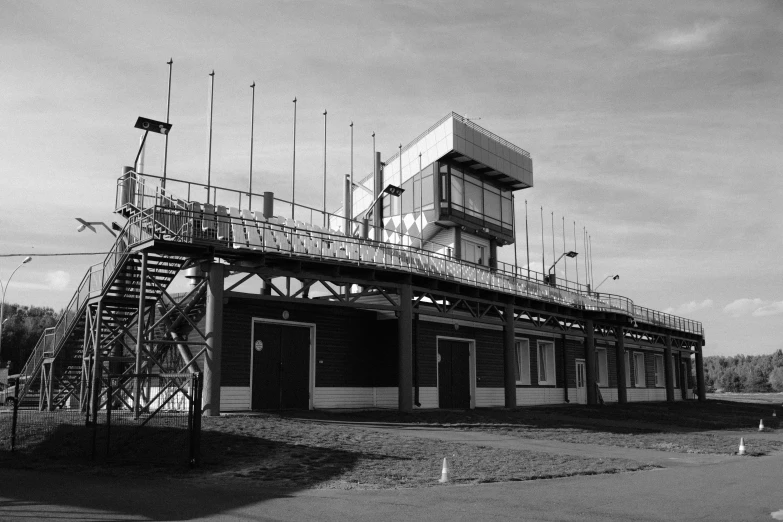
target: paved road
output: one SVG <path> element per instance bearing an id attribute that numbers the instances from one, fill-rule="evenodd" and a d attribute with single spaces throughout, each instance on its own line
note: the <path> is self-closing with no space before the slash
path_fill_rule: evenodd
<path id="1" fill-rule="evenodd" d="M 274 491 L 246 481 L 206 482 L 141 478 L 132 479 L 92 475 L 80 475 L 0 469 L 0 520 L 114 520 L 343 521 L 423 520 L 442 521 L 540 520 L 545 521 L 598 520 L 621 521 L 690 520 L 728 521 L 773 520 L 771 513 L 783 509 L 783 453 L 765 457 L 690 456 L 644 450 L 631 450 L 547 441 L 529 441 L 482 433 L 426 429 L 405 429 L 405 436 L 439 438 L 463 443 L 604 456 L 617 456 L 665 465 L 665 470 L 473 486 L 462 485 L 388 491 L 350 491 L 328 490 Z"/>

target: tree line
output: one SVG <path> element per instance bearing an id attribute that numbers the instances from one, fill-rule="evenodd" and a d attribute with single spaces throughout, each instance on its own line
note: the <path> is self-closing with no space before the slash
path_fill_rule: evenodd
<path id="1" fill-rule="evenodd" d="M 50 307 L 23 306 L 18 304 L 6 304 L 3 309 L 2 342 L 2 350 L 0 354 L 0 367 L 6 367 L 10 364 L 9 373 L 13 374 L 20 371 L 45 329 L 55 325 L 59 315 Z"/>
<path id="2" fill-rule="evenodd" d="M 708 391 L 722 390 L 728 392 L 762 392 L 783 391 L 783 350 L 779 349 L 772 354 L 762 355 L 709 356 L 704 358 L 705 385 Z"/>

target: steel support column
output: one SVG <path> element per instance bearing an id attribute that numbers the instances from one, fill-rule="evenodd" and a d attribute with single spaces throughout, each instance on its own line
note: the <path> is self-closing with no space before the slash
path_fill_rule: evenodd
<path id="1" fill-rule="evenodd" d="M 412 373 L 412 315 L 412 302 L 413 296 L 411 284 L 402 284 L 399 292 L 400 304 L 398 323 L 398 407 L 400 411 L 412 411 L 412 388 L 413 384 Z"/>
<path id="2" fill-rule="evenodd" d="M 220 411 L 221 362 L 222 346 L 223 311 L 224 277 L 224 266 L 213 261 L 208 272 L 206 312 L 206 339 L 207 347 L 205 355 L 204 368 L 203 397 L 203 413 L 209 416 L 218 416 Z"/>
<path id="3" fill-rule="evenodd" d="M 516 364 L 515 343 L 515 333 L 514 329 L 515 319 L 513 302 L 509 302 L 505 304 L 504 313 L 503 337 L 504 355 L 504 376 L 505 404 L 505 408 L 512 408 L 516 407 L 516 373 L 515 368 Z"/>
<path id="4" fill-rule="evenodd" d="M 664 361 L 665 382 L 666 390 L 666 398 L 667 402 L 674 402 L 674 371 L 679 371 L 679 368 L 674 368 L 672 364 L 672 340 L 670 335 L 665 336 Z"/>
<path id="5" fill-rule="evenodd" d="M 596 359 L 594 332 L 594 324 L 592 320 L 585 320 L 585 331 L 586 335 L 585 342 L 585 362 L 587 394 L 587 405 L 593 405 L 597 404 L 597 399 L 596 386 L 597 386 L 595 369 Z"/>
<path id="6" fill-rule="evenodd" d="M 626 371 L 625 359 L 624 338 L 624 329 L 620 326 L 616 326 L 616 364 L 618 399 L 618 403 L 623 404 L 627 403 L 627 394 Z"/>
<path id="7" fill-rule="evenodd" d="M 92 379 L 91 402 L 91 407 L 92 421 L 96 422 L 98 412 L 100 404 L 101 382 L 102 367 L 103 365 L 101 358 L 100 349 L 102 322 L 103 302 L 99 301 L 97 307 L 95 318 L 93 322 L 93 358 Z"/>
<path id="8" fill-rule="evenodd" d="M 698 400 L 701 402 L 706 401 L 706 391 L 704 375 L 703 357 L 702 350 L 702 346 L 698 345 L 695 353 L 696 375 L 698 396 Z"/>
<path id="9" fill-rule="evenodd" d="M 141 400 L 142 402 L 141 385 L 142 359 L 144 347 L 145 329 L 145 312 L 146 290 L 147 264 L 148 255 L 146 251 L 142 253 L 140 274 L 139 293 L 139 298 L 137 316 L 137 338 L 135 359 L 135 374 L 136 374 L 134 386 L 134 418 L 138 419 L 140 411 L 142 407 Z"/>

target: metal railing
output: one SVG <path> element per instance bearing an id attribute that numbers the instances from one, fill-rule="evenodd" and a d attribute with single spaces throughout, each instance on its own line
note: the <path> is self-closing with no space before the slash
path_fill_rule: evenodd
<path id="1" fill-rule="evenodd" d="M 431 241 L 423 241 L 417 237 L 395 232 L 396 243 L 377 241 L 372 226 L 370 239 L 347 236 L 340 230 L 330 230 L 317 225 L 315 220 L 301 221 L 280 216 L 280 203 L 286 211 L 291 209 L 291 202 L 274 197 L 276 218 L 264 219 L 257 211 L 249 220 L 244 216 L 229 216 L 217 199 L 232 207 L 235 200 L 239 209 L 244 198 L 264 197 L 238 190 L 213 187 L 212 207 L 207 208 L 193 200 L 182 200 L 172 196 L 171 187 L 183 187 L 188 195 L 203 193 L 204 184 L 168 178 L 165 189 L 160 186 L 160 177 L 130 172 L 118 179 L 117 209 L 130 205 L 137 211 L 126 226 L 130 235 L 139 242 L 155 238 L 181 242 L 204 242 L 219 243 L 228 248 L 273 251 L 322 259 L 329 258 L 421 273 L 579 308 L 620 312 L 642 321 L 683 331 L 703 335 L 702 323 L 635 305 L 629 298 L 611 294 L 590 292 L 588 286 L 559 278 L 555 286 L 548 284 L 545 275 L 499 261 L 495 270 L 447 256 L 448 247 Z M 324 211 L 296 204 L 295 216 L 324 216 Z M 327 212 L 326 224 L 345 223 L 345 217 Z M 356 234 L 362 223 L 349 219 L 352 234 Z"/>

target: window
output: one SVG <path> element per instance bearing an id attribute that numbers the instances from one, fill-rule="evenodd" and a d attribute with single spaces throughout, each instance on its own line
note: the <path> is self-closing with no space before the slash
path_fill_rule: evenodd
<path id="1" fill-rule="evenodd" d="M 464 206 L 463 195 L 463 183 L 462 174 L 452 168 L 451 175 L 451 198 L 452 206 L 462 211 Z"/>
<path id="2" fill-rule="evenodd" d="M 645 372 L 644 353 L 634 353 L 634 379 L 636 387 L 646 387 Z"/>
<path id="3" fill-rule="evenodd" d="M 608 367 L 607 350 L 604 348 L 596 348 L 596 355 L 597 362 L 596 367 L 596 381 L 598 385 L 606 387 L 609 385 L 608 372 Z"/>
<path id="4" fill-rule="evenodd" d="M 401 186 L 404 190 L 401 196 L 402 202 L 402 206 L 401 210 L 403 215 L 409 214 L 413 212 L 414 192 L 414 179 L 410 178 Z"/>
<path id="5" fill-rule="evenodd" d="M 488 266 L 488 258 L 487 253 L 488 249 L 486 245 L 481 245 L 468 240 L 462 239 L 462 260 L 481 265 Z"/>
<path id="6" fill-rule="evenodd" d="M 665 386 L 664 359 L 662 355 L 655 355 L 655 387 L 661 387 Z"/>
<path id="7" fill-rule="evenodd" d="M 498 225 L 501 223 L 501 198 L 499 189 L 487 184 L 483 184 L 484 194 L 483 193 L 484 200 L 483 202 L 484 206 L 485 219 L 491 223 Z"/>
<path id="8" fill-rule="evenodd" d="M 630 361 L 629 352 L 626 351 L 624 354 L 625 368 L 625 386 L 630 388 L 631 384 L 631 374 Z"/>
<path id="9" fill-rule="evenodd" d="M 537 352 L 538 360 L 538 383 L 541 385 L 556 385 L 555 364 L 555 357 L 554 342 L 538 341 L 538 348 Z"/>
<path id="10" fill-rule="evenodd" d="M 483 202 L 483 193 L 479 181 L 469 176 L 465 176 L 465 210 L 467 214 L 480 218 L 482 218 L 484 209 Z"/>
<path id="11" fill-rule="evenodd" d="M 512 201 L 510 196 L 510 192 L 503 190 L 502 193 L 501 208 L 502 206 L 502 222 L 504 226 L 509 228 L 513 226 Z"/>
<path id="12" fill-rule="evenodd" d="M 529 340 L 525 339 L 517 339 L 515 342 L 515 353 L 516 357 L 515 374 L 516 383 L 523 385 L 530 385 L 530 363 Z"/>

